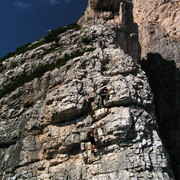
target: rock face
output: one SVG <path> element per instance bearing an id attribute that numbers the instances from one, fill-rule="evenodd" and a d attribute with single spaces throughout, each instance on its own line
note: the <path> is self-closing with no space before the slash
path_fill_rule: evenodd
<path id="1" fill-rule="evenodd" d="M 115 40 L 123 51 L 127 54 L 128 54 L 137 62 L 140 57 L 140 45 L 138 39 L 138 28 L 137 23 L 134 22 L 133 13 L 133 5 L 131 1 L 132 0 L 124 0 L 126 1 L 118 0 L 96 0 L 98 1 L 93 0 L 89 1 L 89 5 L 86 10 L 85 14 L 83 15 L 79 21 L 79 22 L 83 27 L 87 27 L 92 25 L 93 24 L 105 24 L 115 30 L 116 34 Z"/>
<path id="2" fill-rule="evenodd" d="M 4 70 L 0 74 L 1 79 L 0 100 L 0 155 L 1 159 L 0 170 L 0 177 L 4 180 L 18 180 L 22 179 L 35 180 L 61 180 L 83 180 L 87 179 L 98 180 L 121 180 L 160 179 L 174 180 L 169 157 L 160 138 L 158 125 L 156 121 L 153 94 L 148 79 L 145 73 L 137 62 L 139 51 L 138 37 L 133 27 L 134 23 L 131 12 L 132 4 L 127 1 L 104 1 L 90 0 L 85 15 L 78 21 L 82 28 L 72 28 L 58 35 L 55 40 L 3 61 Z M 98 93 L 102 83 L 109 89 L 110 98 L 104 104 L 104 108 L 98 108 L 99 98 Z M 86 136 L 92 124 L 95 128 L 95 154 L 91 150 L 91 144 Z M 135 46 L 131 52 L 128 46 L 130 42 Z M 18 66 L 12 67 L 12 62 L 18 62 Z M 126 14 L 131 18 L 127 23 Z"/>
<path id="3" fill-rule="evenodd" d="M 157 119 L 160 126 L 160 133 L 164 143 L 171 157 L 172 161 L 173 168 L 177 179 L 180 179 L 180 156 L 179 152 L 180 142 L 179 136 L 180 138 L 180 126 L 179 122 L 180 112 L 179 105 L 180 107 L 180 55 L 180 1 L 174 0 L 166 0 L 168 1 L 160 0 L 154 0 L 150 1 L 138 0 L 139 1 L 134 0 L 133 3 L 134 7 L 133 12 L 134 21 L 137 23 L 139 32 L 139 41 L 141 48 L 141 56 L 144 60 L 141 62 L 143 70 L 145 70 L 150 82 L 155 98 L 155 110 Z"/>
<path id="4" fill-rule="evenodd" d="M 180 16 L 179 5 L 180 7 L 180 2 L 176 0 L 166 0 L 168 1 L 160 0 L 153 0 L 146 2 L 148 1 L 142 0 L 134 0 L 133 3 L 134 4 L 133 13 L 135 22 L 138 24 L 139 34 L 139 39 L 141 46 L 142 49 L 141 54 L 142 57 L 146 58 L 147 54 L 150 53 L 158 53 L 165 59 L 170 60 L 174 60 L 176 63 L 178 68 L 180 68 L 180 61 L 179 63 L 180 55 L 180 42 L 179 44 L 180 36 L 180 24 L 179 20 Z M 148 5 L 151 4 L 151 6 Z"/>

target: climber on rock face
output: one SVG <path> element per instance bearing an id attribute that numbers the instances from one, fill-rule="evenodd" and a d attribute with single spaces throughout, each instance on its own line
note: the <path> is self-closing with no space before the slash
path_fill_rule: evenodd
<path id="1" fill-rule="evenodd" d="M 104 107 L 104 100 L 106 100 L 106 102 L 109 98 L 109 92 L 108 94 L 109 90 L 107 89 L 108 88 L 104 86 L 104 87 L 99 90 L 99 94 L 100 96 L 99 101 L 99 105 L 100 109 L 102 107 Z M 101 86 L 102 86 L 102 85 L 101 84 Z"/>
<path id="2" fill-rule="evenodd" d="M 94 136 L 94 126 L 91 126 L 90 131 L 88 133 L 88 138 L 91 143 L 91 147 L 90 147 L 92 152 L 95 152 L 95 146 L 96 144 Z"/>

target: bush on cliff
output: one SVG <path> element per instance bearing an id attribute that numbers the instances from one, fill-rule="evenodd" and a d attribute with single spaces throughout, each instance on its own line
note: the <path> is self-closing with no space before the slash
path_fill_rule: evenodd
<path id="1" fill-rule="evenodd" d="M 17 48 L 16 51 L 8 53 L 8 54 L 1 58 L 0 57 L 0 62 L 3 62 L 4 60 L 19 54 L 24 53 L 28 51 L 36 48 L 46 43 L 53 42 L 51 41 L 56 41 L 58 37 L 58 35 L 63 33 L 67 31 L 68 30 L 72 29 L 79 30 L 80 28 L 80 27 L 77 23 L 73 23 L 73 24 L 68 25 L 64 27 L 61 27 L 55 30 L 53 30 L 46 36 L 36 43 L 33 44 L 29 43 L 26 44 Z"/>
<path id="2" fill-rule="evenodd" d="M 15 79 L 14 80 L 13 82 L 5 86 L 0 89 L 0 98 L 1 98 L 5 95 L 13 91 L 19 87 L 23 85 L 27 82 L 29 82 L 36 78 L 39 78 L 43 76 L 45 72 L 52 70 L 56 68 L 58 68 L 66 64 L 68 60 L 72 59 L 76 57 L 81 56 L 86 52 L 94 51 L 96 49 L 94 48 L 88 48 L 90 49 L 79 50 L 75 51 L 70 54 L 65 54 L 64 57 L 57 59 L 54 63 L 48 64 L 43 64 L 37 67 L 34 70 L 33 69 L 31 74 L 27 74 L 25 73 Z"/>

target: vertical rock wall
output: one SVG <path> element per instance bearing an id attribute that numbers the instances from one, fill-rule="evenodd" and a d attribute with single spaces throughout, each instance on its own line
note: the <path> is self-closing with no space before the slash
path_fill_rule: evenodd
<path id="1" fill-rule="evenodd" d="M 145 74 L 135 62 L 119 48 L 116 46 L 102 49 L 98 48 L 94 51 L 85 55 L 71 60 L 63 67 L 47 73 L 42 78 L 37 81 L 35 80 L 14 92 L 10 96 L 1 99 L 1 103 L 2 107 L 1 112 L 1 155 L 2 159 L 1 166 L 1 179 L 91 179 L 173 179 L 168 157 L 159 137 L 158 132 L 158 128 L 155 117 L 153 113 L 153 96 Z M 48 81 L 49 85 L 36 102 L 31 107 L 22 109 L 21 104 L 14 104 L 23 97 L 34 93 L 36 97 L 42 90 L 37 88 L 37 86 L 45 87 Z M 98 92 L 101 82 L 111 90 L 110 98 L 105 104 L 104 108 L 98 109 Z M 95 125 L 96 154 L 92 153 L 90 149 L 90 143 L 87 138 L 87 133 L 91 125 Z M 98 31 L 114 34 L 102 26 L 92 28 Z M 62 83 L 53 86 L 55 78 L 58 83 L 63 75 L 65 75 Z"/>
<path id="2" fill-rule="evenodd" d="M 85 14 L 78 22 L 83 28 L 76 30 L 70 30 L 60 35 L 58 41 L 50 43 L 21 55 L 7 60 L 3 64 L 7 64 L 11 61 L 23 58 L 22 64 L 15 68 L 10 70 L 4 70 L 1 74 L 1 85 L 12 83 L 12 79 L 21 76 L 23 69 L 28 75 L 31 71 L 31 67 L 26 71 L 27 64 L 31 62 L 32 67 L 52 62 L 60 58 L 62 61 L 62 56 L 69 59 L 66 64 L 47 72 L 40 77 L 36 78 L 2 97 L 0 101 L 0 155 L 1 159 L 0 168 L 0 178 L 4 180 L 18 180 L 22 179 L 35 180 L 54 180 L 59 179 L 66 180 L 82 180 L 86 179 L 99 180 L 119 180 L 162 179 L 173 180 L 174 178 L 171 168 L 169 157 L 160 139 L 158 126 L 154 112 L 154 103 L 153 94 L 147 76 L 137 63 L 139 48 L 137 30 L 135 22 L 132 15 L 132 4 L 128 1 L 103 1 L 91 0 Z M 110 90 L 110 96 L 109 100 L 105 101 L 103 109 L 98 107 L 99 101 L 98 93 L 102 83 Z M 91 144 L 86 136 L 92 124 L 95 128 L 95 140 L 96 144 L 95 153 L 91 151 Z M 42 56 L 42 51 L 55 44 L 59 46 L 47 55 L 41 60 L 38 56 L 38 52 Z M 129 47 L 132 40 L 132 46 L 137 47 L 134 49 Z M 84 53 L 77 53 L 77 50 L 83 50 Z M 72 56 L 72 52 L 76 52 L 76 56 Z M 87 49 L 92 49 L 88 52 L 87 53 Z"/>
<path id="3" fill-rule="evenodd" d="M 134 8 L 133 9 L 134 21 L 138 24 L 139 34 L 139 40 L 141 47 L 141 56 L 144 61 L 141 61 L 142 67 L 146 72 L 149 78 L 151 86 L 155 95 L 155 99 L 156 115 L 160 128 L 161 137 L 168 150 L 168 151 L 171 156 L 174 171 L 178 180 L 180 177 L 179 170 L 180 164 L 180 156 L 179 151 L 180 143 L 179 139 L 180 135 L 179 132 L 180 128 L 179 119 L 180 111 L 179 107 L 180 99 L 180 33 L 180 2 L 176 0 L 161 1 L 161 0 L 146 1 L 142 0 L 134 0 L 133 3 Z"/>

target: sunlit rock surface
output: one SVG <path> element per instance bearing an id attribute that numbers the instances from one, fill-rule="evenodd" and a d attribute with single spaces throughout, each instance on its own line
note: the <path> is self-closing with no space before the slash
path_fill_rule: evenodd
<path id="1" fill-rule="evenodd" d="M 83 180 L 87 179 L 98 180 L 133 180 L 148 179 L 171 180 L 175 179 L 172 172 L 169 157 L 163 145 L 159 135 L 159 128 L 155 117 L 154 96 L 145 73 L 137 63 L 137 59 L 139 55 L 138 38 L 131 30 L 132 21 L 127 24 L 119 17 L 124 17 L 129 11 L 126 7 L 131 7 L 132 3 L 121 1 L 93 1 L 91 0 L 85 14 L 78 22 L 83 27 L 77 30 L 73 29 L 67 31 L 59 35 L 58 40 L 40 46 L 23 54 L 12 57 L 3 62 L 6 69 L 0 73 L 1 79 L 0 78 L 1 87 L 7 88 L 7 86 L 15 82 L 22 75 L 26 74 L 30 75 L 33 71 L 33 68 L 46 65 L 68 56 L 68 61 L 60 66 L 47 70 L 44 74 L 24 83 L 24 84 L 4 94 L 0 101 L 0 155 L 1 159 L 0 170 L 0 178 L 6 180 L 20 179 L 37 180 Z M 98 94 L 101 84 L 107 87 L 110 95 L 109 100 L 105 101 L 103 108 L 98 108 L 99 95 Z M 87 137 L 87 133 L 92 125 L 95 127 L 96 152 L 94 153 L 90 150 L 91 145 Z M 19 61 L 18 67 L 10 68 L 12 61 Z M 57 47 L 46 54 L 46 51 L 51 49 L 55 43 Z M 130 51 L 130 42 L 136 47 Z M 84 52 L 78 55 L 77 50 Z M 72 56 L 72 52 L 77 54 Z M 96 17 L 98 20 L 96 24 Z"/>

